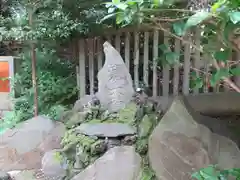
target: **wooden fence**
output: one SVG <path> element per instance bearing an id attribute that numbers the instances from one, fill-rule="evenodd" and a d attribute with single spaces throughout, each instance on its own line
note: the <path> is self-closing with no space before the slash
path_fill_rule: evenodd
<path id="1" fill-rule="evenodd" d="M 119 51 L 124 61 L 132 76 L 135 88 L 139 87 L 141 83 L 145 84 L 151 88 L 153 96 L 167 96 L 171 94 L 176 95 L 180 93 L 186 94 L 193 93 L 216 92 L 229 89 L 221 84 L 219 84 L 214 88 L 209 88 L 208 81 L 209 83 L 209 70 L 212 70 L 208 63 L 209 57 L 206 57 L 198 51 L 193 48 L 189 43 L 185 43 L 178 39 L 174 38 L 167 33 L 157 30 L 146 30 L 144 31 L 123 31 L 101 37 L 97 37 L 79 40 L 79 67 L 77 67 L 78 86 L 80 89 L 79 97 L 80 97 L 86 94 L 94 94 L 97 90 L 97 72 L 102 68 L 104 61 L 104 54 L 102 50 L 102 45 L 106 39 Z M 170 47 L 170 50 L 179 54 L 179 63 L 176 63 L 172 66 L 159 64 L 158 59 L 162 57 L 163 51 L 159 47 L 162 43 Z M 190 87 L 191 74 L 192 72 L 203 77 L 204 80 L 203 87 L 192 89 Z M 185 41 L 191 41 L 196 46 L 200 48 L 200 31 L 197 30 L 185 37 Z"/>

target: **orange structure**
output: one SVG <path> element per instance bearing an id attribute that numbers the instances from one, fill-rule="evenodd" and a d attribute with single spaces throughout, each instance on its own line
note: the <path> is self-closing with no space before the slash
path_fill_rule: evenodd
<path id="1" fill-rule="evenodd" d="M 7 62 L 0 62 L 0 92 L 10 92 L 10 86 L 9 81 L 8 79 L 4 80 L 1 79 L 4 78 L 8 78 L 9 76 L 9 63 Z"/>

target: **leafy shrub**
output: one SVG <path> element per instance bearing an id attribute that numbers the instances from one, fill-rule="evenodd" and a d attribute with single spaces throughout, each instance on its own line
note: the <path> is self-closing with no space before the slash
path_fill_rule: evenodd
<path id="1" fill-rule="evenodd" d="M 46 115 L 53 119 L 57 120 L 60 112 L 67 108 L 69 104 L 73 104 L 73 102 L 77 99 L 76 72 L 74 63 L 67 60 L 59 59 L 56 54 L 56 53 L 50 50 L 45 49 L 41 50 L 38 50 L 36 54 L 37 58 L 37 71 L 38 97 L 38 104 L 39 114 Z M 4 126 L 12 126 L 19 122 L 26 120 L 33 117 L 34 111 L 33 107 L 34 105 L 34 95 L 32 85 L 32 72 L 31 59 L 30 52 L 26 51 L 28 52 L 23 53 L 20 67 L 14 79 L 15 93 L 14 104 L 15 102 L 14 112 L 7 114 L 4 120 Z M 1 123 L 0 128 L 1 130 Z"/>
<path id="2" fill-rule="evenodd" d="M 211 165 L 206 168 L 201 169 L 197 172 L 192 175 L 193 178 L 199 180 L 228 180 L 231 176 L 231 180 L 233 178 L 237 180 L 240 179 L 240 169 L 238 168 L 223 170 L 218 170 L 217 166 L 215 166 Z"/>

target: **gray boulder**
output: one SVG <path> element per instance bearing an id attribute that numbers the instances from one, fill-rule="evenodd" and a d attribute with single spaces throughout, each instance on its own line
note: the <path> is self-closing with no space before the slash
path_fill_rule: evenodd
<path id="1" fill-rule="evenodd" d="M 16 170 L 33 169 L 37 169 L 41 167 L 41 160 L 44 153 L 50 150 L 55 149 L 60 149 L 61 147 L 60 143 L 61 139 L 64 135 L 65 131 L 65 126 L 61 123 L 53 121 L 47 118 L 48 117 L 39 116 L 28 120 L 20 124 L 13 129 L 8 129 L 5 133 L 1 135 L 0 144 L 0 169 L 7 171 Z"/>
<path id="2" fill-rule="evenodd" d="M 141 159 L 140 155 L 135 152 L 135 148 L 131 146 L 123 146 L 119 147 L 116 147 L 112 148 L 108 151 L 101 157 L 95 161 L 95 163 L 86 168 L 86 169 L 77 175 L 72 178 L 71 180 L 89 180 L 93 179 L 100 180 L 139 180 L 141 173 Z"/>
<path id="3" fill-rule="evenodd" d="M 212 164 L 217 164 L 220 169 L 240 168 L 240 151 L 236 144 L 228 138 L 212 132 L 203 124 L 198 123 L 200 116 L 195 112 L 191 112 L 191 108 L 185 104 L 182 98 L 179 97 L 174 99 L 172 104 L 150 136 L 149 141 L 149 148 L 148 152 L 149 154 L 150 164 L 159 179 L 170 180 L 181 179 L 188 180 L 192 180 L 191 175 L 193 172 Z"/>
<path id="4" fill-rule="evenodd" d="M 58 177 L 60 179 L 66 175 L 67 164 L 67 160 L 61 156 L 59 156 L 59 151 L 57 150 L 52 150 L 45 153 L 42 159 L 42 172 L 43 172 L 45 176 L 50 177 Z"/>
<path id="5" fill-rule="evenodd" d="M 44 175 L 42 171 L 40 170 L 25 170 L 21 171 L 15 172 L 12 173 L 11 171 L 11 176 L 13 180 L 61 180 L 58 178 L 50 178 Z"/>

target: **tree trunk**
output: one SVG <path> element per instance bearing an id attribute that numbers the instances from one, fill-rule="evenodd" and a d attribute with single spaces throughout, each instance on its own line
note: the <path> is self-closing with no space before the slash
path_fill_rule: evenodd
<path id="1" fill-rule="evenodd" d="M 36 51 L 35 49 L 36 47 L 34 42 L 31 42 L 31 49 L 32 65 L 32 83 L 34 91 L 34 115 L 35 117 L 38 116 L 38 93 L 37 88 L 36 71 Z M 31 11 L 29 14 L 29 24 L 31 28 L 33 25 L 33 17 L 32 17 L 33 15 Z"/>

